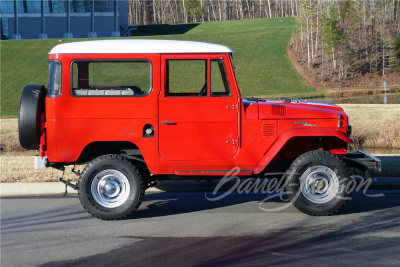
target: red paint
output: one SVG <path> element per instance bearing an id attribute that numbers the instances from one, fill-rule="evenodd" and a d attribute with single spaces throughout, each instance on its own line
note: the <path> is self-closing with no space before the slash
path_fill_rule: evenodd
<path id="1" fill-rule="evenodd" d="M 347 145 L 353 141 L 346 134 L 348 118 L 341 108 L 333 105 L 320 105 L 300 101 L 296 103 L 286 103 L 282 101 L 258 101 L 241 98 L 228 53 L 199 54 L 184 54 L 50 54 L 50 60 L 59 60 L 62 64 L 62 94 L 56 98 L 46 97 L 46 127 L 42 126 L 41 155 L 47 155 L 50 162 L 75 163 L 86 146 L 96 141 L 124 141 L 132 143 L 139 148 L 150 171 L 155 174 L 204 175 L 223 175 L 237 165 L 242 171 L 241 175 L 249 175 L 263 171 L 270 162 L 290 158 L 313 149 L 324 149 L 336 154 L 346 154 Z M 76 97 L 71 95 L 70 74 L 72 61 L 80 59 L 89 60 L 124 60 L 145 59 L 151 61 L 152 79 L 152 90 L 149 95 L 141 97 Z M 208 93 L 206 97 L 191 96 L 173 97 L 165 95 L 166 85 L 166 63 L 167 59 L 205 59 L 208 65 L 207 80 Z M 210 93 L 210 63 L 211 59 L 223 59 L 232 96 L 212 97 Z M 151 138 L 143 138 L 143 127 L 150 123 L 154 128 L 155 135 Z M 303 140 L 302 144 L 289 141 L 299 137 Z M 341 115 L 339 123 L 337 115 Z"/>

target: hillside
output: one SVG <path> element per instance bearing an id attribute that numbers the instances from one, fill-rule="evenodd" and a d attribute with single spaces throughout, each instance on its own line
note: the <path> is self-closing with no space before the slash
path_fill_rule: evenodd
<path id="1" fill-rule="evenodd" d="M 398 88 L 400 85 L 400 73 L 394 71 L 386 73 L 384 77 L 378 73 L 373 73 L 349 72 L 349 74 L 346 78 L 338 79 L 338 73 L 336 72 L 329 76 L 329 71 L 330 69 L 325 66 L 325 71 L 322 65 L 322 57 L 324 56 L 325 64 L 331 63 L 332 59 L 331 55 L 327 60 L 327 55 L 322 55 L 321 50 L 315 52 L 315 57 L 312 66 L 308 69 L 307 60 L 307 46 L 305 42 L 301 49 L 301 33 L 299 32 L 295 34 L 288 47 L 288 54 L 293 65 L 307 82 L 318 89 L 329 89 L 372 88 L 383 88 L 383 81 L 386 81 L 388 86 L 392 88 L 394 87 Z M 324 70 L 324 76 L 321 74 Z"/>
<path id="2" fill-rule="evenodd" d="M 296 20 L 301 31 L 293 39 L 290 44 L 291 58 L 305 79 L 318 88 L 380 88 L 386 80 L 388 87 L 400 87 L 400 16 L 399 1 L 352 1 L 332 0 L 330 1 L 298 1 L 298 8 L 299 12 Z"/>
<path id="3" fill-rule="evenodd" d="M 234 21 L 208 22 L 197 24 L 191 24 L 147 26 L 138 27 L 137 36 L 128 38 L 140 38 L 186 40 L 209 42 L 225 45 L 235 50 L 234 58 L 238 83 L 243 96 L 255 96 L 273 94 L 294 94 L 299 95 L 309 92 L 313 92 L 314 88 L 310 87 L 293 68 L 286 52 L 287 45 L 292 35 L 296 30 L 296 25 L 293 18 L 274 18 L 272 19 L 261 19 Z M 4 40 L 0 41 L 1 57 L 1 116 L 16 116 L 18 112 L 19 102 L 22 90 L 25 85 L 30 83 L 47 84 L 48 62 L 48 52 L 60 42 L 57 38 L 47 40 Z M 63 42 L 89 40 L 87 39 L 70 39 Z"/>

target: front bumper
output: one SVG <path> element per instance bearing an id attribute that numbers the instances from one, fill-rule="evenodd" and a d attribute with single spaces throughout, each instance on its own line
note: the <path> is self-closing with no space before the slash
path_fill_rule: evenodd
<path id="1" fill-rule="evenodd" d="M 365 152 L 360 150 L 356 150 L 356 152 L 346 154 L 343 158 L 345 161 L 347 166 L 349 167 L 353 167 L 366 171 L 369 169 L 373 169 L 378 172 L 381 172 L 381 160 Z"/>

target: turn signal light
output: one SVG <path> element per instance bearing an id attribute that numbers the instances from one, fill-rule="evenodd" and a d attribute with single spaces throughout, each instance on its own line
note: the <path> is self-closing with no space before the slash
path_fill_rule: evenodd
<path id="1" fill-rule="evenodd" d="M 342 115 L 338 115 L 338 126 L 336 127 L 341 128 L 343 127 L 343 123 L 344 119 Z"/>

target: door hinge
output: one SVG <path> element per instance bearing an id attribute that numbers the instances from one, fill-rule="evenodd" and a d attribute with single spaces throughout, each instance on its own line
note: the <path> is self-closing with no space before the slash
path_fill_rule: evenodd
<path id="1" fill-rule="evenodd" d="M 237 144 L 237 139 L 229 139 L 225 141 L 227 142 L 225 143 L 235 145 Z"/>
<path id="2" fill-rule="evenodd" d="M 231 105 L 227 105 L 226 108 L 229 109 L 236 110 L 237 109 L 237 105 L 235 104 Z"/>

